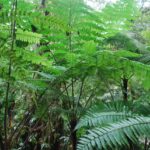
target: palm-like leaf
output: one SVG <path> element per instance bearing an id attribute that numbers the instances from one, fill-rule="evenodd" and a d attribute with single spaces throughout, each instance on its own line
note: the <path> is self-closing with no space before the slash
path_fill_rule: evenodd
<path id="1" fill-rule="evenodd" d="M 114 149 L 114 148 L 119 146 L 128 145 L 128 139 L 129 139 L 134 142 L 136 142 L 139 137 L 144 135 L 149 136 L 150 134 L 150 118 L 148 117 L 138 117 L 134 118 L 129 118 L 128 120 L 124 120 L 113 124 L 109 126 L 101 128 L 96 128 L 92 130 L 89 130 L 87 135 L 83 136 L 80 140 L 77 149 L 80 150 L 91 150 L 95 148 L 99 149 L 106 149 L 110 148 Z"/>
<path id="2" fill-rule="evenodd" d="M 78 129 L 82 127 L 86 126 L 90 127 L 104 124 L 112 122 L 115 122 L 120 120 L 125 119 L 132 116 L 132 115 L 129 111 L 128 113 L 124 112 L 118 112 L 110 111 L 112 112 L 108 112 L 94 113 L 88 112 L 86 115 L 81 118 L 77 126 L 76 125 L 76 129 Z"/>

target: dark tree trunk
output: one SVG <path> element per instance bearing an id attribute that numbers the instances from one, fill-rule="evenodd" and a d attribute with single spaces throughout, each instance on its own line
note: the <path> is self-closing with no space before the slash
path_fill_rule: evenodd
<path id="1" fill-rule="evenodd" d="M 77 120 L 75 116 L 70 122 L 71 138 L 72 150 L 76 150 L 77 142 L 77 138 L 76 131 L 74 130 L 77 124 Z"/>
<path id="2" fill-rule="evenodd" d="M 0 149 L 3 150 L 4 149 L 4 145 L 2 135 L 0 133 Z"/>
<path id="3" fill-rule="evenodd" d="M 125 103 L 128 101 L 128 79 L 124 77 L 122 80 L 122 87 L 123 99 Z"/>
<path id="4" fill-rule="evenodd" d="M 122 80 L 122 87 L 123 99 L 125 105 L 128 101 L 128 79 L 124 77 Z M 131 140 L 129 138 L 128 141 L 130 146 L 129 150 L 136 150 L 134 149 L 135 147 L 135 146 Z"/>

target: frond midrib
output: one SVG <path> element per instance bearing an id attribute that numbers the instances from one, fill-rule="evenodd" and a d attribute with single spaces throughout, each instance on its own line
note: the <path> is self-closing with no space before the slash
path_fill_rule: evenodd
<path id="1" fill-rule="evenodd" d="M 87 138 L 91 144 L 91 140 L 94 141 L 92 140 L 96 141 L 97 140 L 94 140 L 98 138 L 99 140 L 104 136 L 109 134 L 118 130 L 123 130 L 125 128 L 138 125 L 146 124 L 150 124 L 150 118 L 148 118 L 144 117 L 144 118 L 138 122 L 137 122 L 133 124 L 132 125 L 130 121 L 129 124 L 123 124 L 128 120 L 120 122 L 122 125 L 123 126 L 119 127 L 116 128 L 112 126 L 116 124 L 114 123 L 113 125 L 106 127 L 110 130 L 107 130 L 104 129 L 106 129 L 107 128 L 100 128 L 96 128 L 90 131 L 90 132 L 94 131 L 92 132 L 96 133 L 95 130 L 102 129 L 104 130 L 106 131 L 106 132 L 101 135 L 96 134 L 98 135 L 95 137 L 96 136 L 92 136 L 92 139 L 88 138 L 91 134 L 87 134 L 86 137 L 84 136 L 83 138 Z M 136 120 L 135 118 L 134 121 L 138 121 L 138 119 L 140 119 L 139 116 Z M 145 118 L 147 119 L 149 120 L 145 121 L 143 119 Z M 85 147 L 85 143 L 84 145 L 81 145 Z M 112 128 L 111 131 L 110 128 L 111 128 Z"/>

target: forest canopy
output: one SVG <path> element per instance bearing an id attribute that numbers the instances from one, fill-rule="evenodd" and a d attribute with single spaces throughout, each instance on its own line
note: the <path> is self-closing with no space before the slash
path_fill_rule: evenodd
<path id="1" fill-rule="evenodd" d="M 150 150 L 150 0 L 0 0 L 0 150 Z"/>

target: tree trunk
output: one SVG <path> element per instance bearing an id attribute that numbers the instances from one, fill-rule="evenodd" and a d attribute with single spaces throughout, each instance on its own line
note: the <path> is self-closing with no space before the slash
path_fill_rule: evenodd
<path id="1" fill-rule="evenodd" d="M 71 138 L 72 150 L 76 150 L 77 142 L 77 138 L 76 131 L 74 130 L 77 124 L 77 120 L 75 116 L 70 122 Z"/>
<path id="2" fill-rule="evenodd" d="M 4 149 L 4 145 L 2 135 L 0 133 L 0 149 L 3 150 Z"/>
<path id="3" fill-rule="evenodd" d="M 128 100 L 128 79 L 124 77 L 122 80 L 122 87 L 123 101 L 126 103 Z"/>

